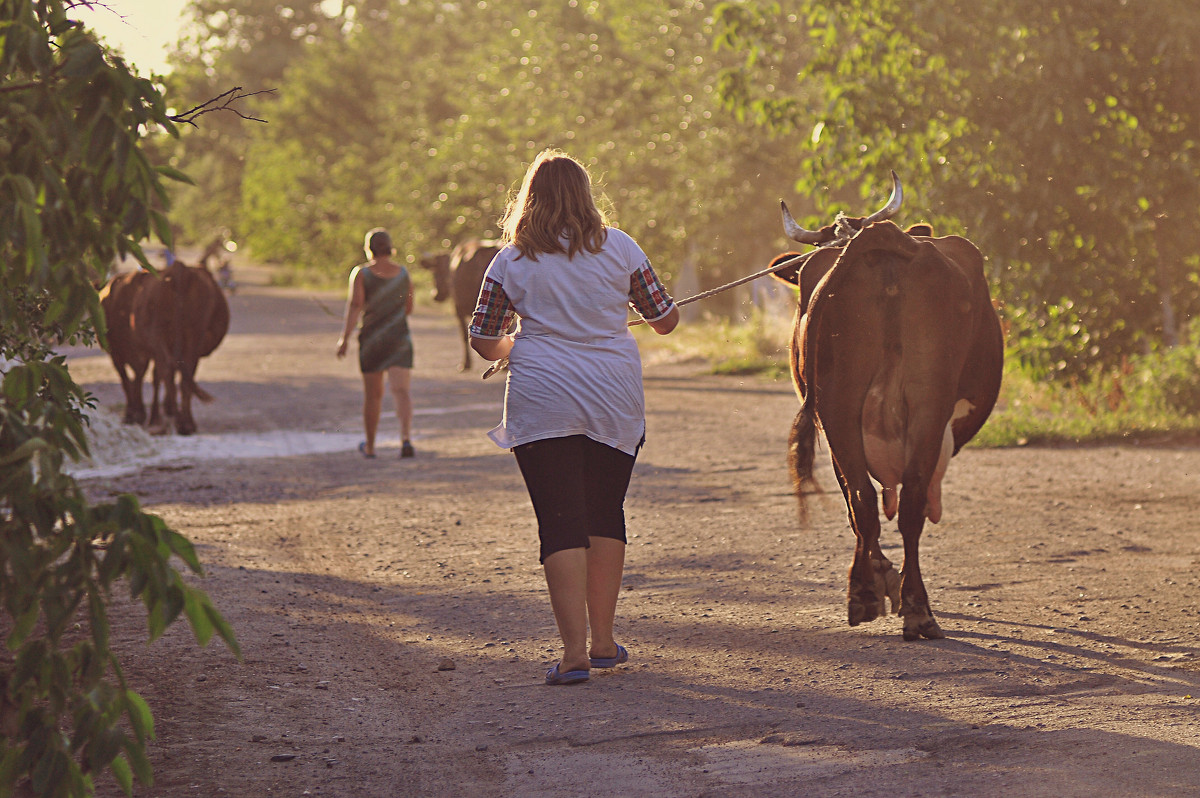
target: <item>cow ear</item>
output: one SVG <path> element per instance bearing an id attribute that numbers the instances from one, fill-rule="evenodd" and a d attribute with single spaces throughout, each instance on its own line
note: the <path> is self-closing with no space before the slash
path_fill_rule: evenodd
<path id="1" fill-rule="evenodd" d="M 799 271 L 804 261 L 798 261 L 794 266 L 783 269 L 780 271 L 772 273 L 771 277 L 793 286 L 798 286 L 799 275 Z M 790 258 L 796 258 L 798 253 L 790 252 L 778 256 L 772 260 L 770 266 L 773 267 Z"/>
<path id="2" fill-rule="evenodd" d="M 919 223 L 909 227 L 905 232 L 911 236 L 918 236 L 931 237 L 933 234 L 933 229 L 931 225 L 924 223 Z"/>

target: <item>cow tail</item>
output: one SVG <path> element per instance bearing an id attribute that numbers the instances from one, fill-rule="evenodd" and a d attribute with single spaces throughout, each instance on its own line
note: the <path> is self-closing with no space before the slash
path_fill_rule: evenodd
<path id="1" fill-rule="evenodd" d="M 192 394 L 198 399 L 205 403 L 210 403 L 214 401 L 214 397 L 199 386 L 192 377 L 185 375 L 183 378 Z"/>
<path id="2" fill-rule="evenodd" d="M 812 474 L 812 459 L 815 455 L 817 435 L 815 354 L 812 350 L 812 340 L 815 336 L 816 313 L 811 313 L 812 307 L 806 320 L 809 324 L 808 335 L 804 335 L 804 373 L 797 376 L 797 389 L 802 395 L 800 407 L 792 424 L 792 431 L 787 437 L 787 470 L 792 476 L 792 489 L 796 494 L 796 507 L 802 527 L 808 522 L 809 512 L 804 494 L 821 490 Z M 799 384 L 805 385 L 805 390 L 799 391 Z"/>
<path id="3" fill-rule="evenodd" d="M 816 426 L 810 394 L 803 402 L 793 422 L 789 437 L 788 464 L 796 498 L 799 517 L 802 524 L 807 523 L 808 513 L 806 495 L 810 486 L 816 487 L 813 471 L 816 431 Z"/>
<path id="4" fill-rule="evenodd" d="M 805 326 L 801 337 L 803 352 L 793 354 L 793 372 L 797 391 L 801 398 L 800 407 L 793 422 L 789 437 L 788 467 L 797 501 L 798 516 L 801 525 L 806 525 L 808 518 L 807 494 L 821 492 L 814 475 L 814 460 L 818 423 L 816 408 L 817 375 L 816 366 L 820 325 L 824 307 L 821 296 L 833 275 L 832 270 L 817 286 L 803 314 L 798 315 L 796 322 Z M 798 367 L 802 373 L 796 373 Z"/>

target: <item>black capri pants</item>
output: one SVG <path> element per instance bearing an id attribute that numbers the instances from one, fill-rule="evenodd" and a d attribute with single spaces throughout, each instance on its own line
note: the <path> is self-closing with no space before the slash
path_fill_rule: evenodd
<path id="1" fill-rule="evenodd" d="M 636 457 L 582 435 L 548 438 L 517 446 L 513 449 L 536 514 L 540 543 L 540 563 L 556 551 L 589 547 L 588 536 L 607 537 L 627 543 L 623 505 Z"/>

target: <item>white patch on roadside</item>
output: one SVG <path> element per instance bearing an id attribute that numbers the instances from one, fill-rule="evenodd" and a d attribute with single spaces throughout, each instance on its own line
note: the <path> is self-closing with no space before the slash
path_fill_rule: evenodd
<path id="1" fill-rule="evenodd" d="M 355 451 L 363 436 L 357 418 L 346 425 L 355 432 L 325 432 L 301 430 L 281 430 L 209 434 L 152 436 L 143 427 L 123 424 L 119 416 L 109 409 L 102 407 L 92 412 L 86 431 L 91 457 L 78 463 L 68 462 L 63 469 L 77 479 L 124 476 L 148 467 L 180 461 L 221 459 L 228 460 L 297 456 Z M 499 403 L 490 402 L 457 406 L 418 408 L 414 410 L 414 416 L 437 416 L 491 409 L 500 410 Z M 399 449 L 399 442 L 390 440 L 379 440 L 378 449 Z M 422 435 L 414 435 L 414 440 L 420 442 Z"/>
<path id="2" fill-rule="evenodd" d="M 243 459 L 296 456 L 354 450 L 362 437 L 361 433 L 329 433 L 306 431 L 278 430 L 266 432 L 239 432 L 220 434 L 199 434 L 191 436 L 150 436 L 143 427 L 122 424 L 119 418 L 104 408 L 91 413 L 87 434 L 91 457 L 77 463 L 68 462 L 63 469 L 78 479 L 120 476 L 136 472 L 146 467 L 184 460 Z"/>

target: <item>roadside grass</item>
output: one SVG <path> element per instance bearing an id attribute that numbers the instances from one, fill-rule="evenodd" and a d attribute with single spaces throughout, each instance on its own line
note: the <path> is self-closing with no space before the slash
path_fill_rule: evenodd
<path id="1" fill-rule="evenodd" d="M 1023 366 L 1011 353 L 1006 359 L 1001 394 L 988 421 L 970 445 L 990 448 L 1032 445 L 1075 445 L 1125 441 L 1156 442 L 1200 438 L 1200 345 L 1193 343 L 1133 358 L 1115 368 L 1099 370 L 1082 377 L 1050 377 Z M 713 374 L 756 375 L 773 381 L 789 378 L 788 357 L 792 320 L 755 315 L 737 323 L 712 319 L 683 324 L 671 336 L 639 335 L 639 341 L 647 357 L 699 361 Z"/>
<path id="2" fill-rule="evenodd" d="M 1032 375 L 1011 357 L 1007 358 L 1000 398 L 991 416 L 972 444 L 988 447 L 1168 440 L 1175 438 L 1192 438 L 1200 433 L 1200 350 L 1188 346 L 1135 358 L 1116 368 L 1096 371 L 1084 377 L 1052 380 Z"/>
<path id="3" fill-rule="evenodd" d="M 772 317 L 757 311 L 739 321 L 706 316 L 698 320 L 681 323 L 671 335 L 657 336 L 643 326 L 634 328 L 643 352 L 652 357 L 674 360 L 694 360 L 706 363 L 709 373 L 732 375 L 756 375 L 773 380 L 790 378 L 788 355 L 792 326 L 792 318 Z"/>

